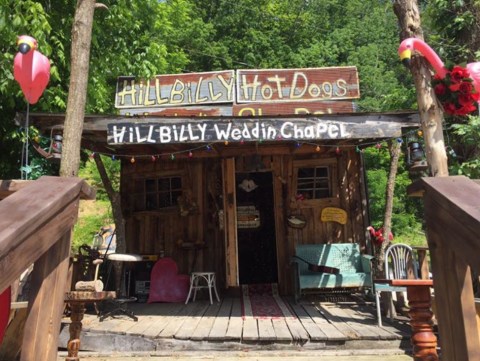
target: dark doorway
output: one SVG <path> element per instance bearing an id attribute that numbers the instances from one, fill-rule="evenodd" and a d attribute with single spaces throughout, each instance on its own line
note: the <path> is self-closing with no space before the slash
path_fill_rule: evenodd
<path id="1" fill-rule="evenodd" d="M 250 173 L 237 173 L 236 178 L 238 251 L 239 263 L 239 280 L 241 284 L 276 283 L 278 279 L 277 266 L 275 225 L 273 190 L 273 180 L 271 172 L 254 172 Z"/>

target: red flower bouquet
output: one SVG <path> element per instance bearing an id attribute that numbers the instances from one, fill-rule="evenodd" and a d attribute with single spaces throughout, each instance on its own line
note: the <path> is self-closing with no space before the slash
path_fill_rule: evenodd
<path id="1" fill-rule="evenodd" d="M 465 68 L 460 66 L 453 66 L 453 68 L 447 72 L 446 76 L 442 78 L 436 74 L 432 82 L 436 96 L 442 105 L 445 112 L 451 115 L 456 115 L 463 116 L 471 113 L 477 109 L 477 103 L 480 98 L 480 94 L 475 91 L 469 71 Z"/>

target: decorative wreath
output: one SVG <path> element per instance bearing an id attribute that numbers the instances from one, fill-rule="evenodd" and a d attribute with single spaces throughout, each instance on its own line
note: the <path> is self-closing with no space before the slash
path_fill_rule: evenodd
<path id="1" fill-rule="evenodd" d="M 438 74 L 434 76 L 432 83 L 437 98 L 442 105 L 445 112 L 451 115 L 456 115 L 463 116 L 471 113 L 477 109 L 477 103 L 480 98 L 480 94 L 476 92 L 473 85 L 473 81 L 468 70 L 461 66 L 455 65 L 449 69 L 446 75 L 442 78 Z"/>

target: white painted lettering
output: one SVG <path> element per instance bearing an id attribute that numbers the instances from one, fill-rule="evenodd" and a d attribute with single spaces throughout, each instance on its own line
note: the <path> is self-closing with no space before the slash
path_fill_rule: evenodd
<path id="1" fill-rule="evenodd" d="M 116 143 L 123 143 L 126 130 L 126 127 L 123 127 L 119 128 L 121 129 L 120 131 L 118 130 L 116 125 L 113 125 L 112 131 L 113 135 L 113 142 Z"/>
<path id="2" fill-rule="evenodd" d="M 298 99 L 302 98 L 307 90 L 308 86 L 308 79 L 304 73 L 300 72 L 295 72 L 294 75 L 291 86 L 290 91 L 290 99 Z M 299 77 L 303 78 L 303 80 L 305 84 L 303 85 L 303 89 L 298 89 L 296 88 L 300 86 L 296 83 L 298 83 L 298 79 Z"/>
<path id="3" fill-rule="evenodd" d="M 293 127 L 293 123 L 291 122 L 286 122 L 281 126 L 280 131 L 280 133 L 282 137 L 283 138 L 288 139 L 292 138 L 291 128 Z"/>
<path id="4" fill-rule="evenodd" d="M 139 126 L 135 126 L 135 132 L 137 140 L 137 143 L 142 143 L 146 141 L 148 139 L 146 138 L 141 137 L 140 132 L 140 128 Z"/>
<path id="5" fill-rule="evenodd" d="M 160 143 L 167 143 L 171 142 L 172 139 L 171 134 L 171 130 L 169 126 L 160 126 L 159 129 L 159 135 Z"/>

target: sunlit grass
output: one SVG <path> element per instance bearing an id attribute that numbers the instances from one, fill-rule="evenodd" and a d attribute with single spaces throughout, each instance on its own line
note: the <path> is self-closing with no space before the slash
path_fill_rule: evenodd
<path id="1" fill-rule="evenodd" d="M 113 223 L 113 218 L 112 218 L 110 202 L 108 201 L 97 200 L 93 201 L 80 201 L 79 217 L 74 229 L 73 236 L 72 249 L 73 253 L 77 253 L 78 247 L 84 244 L 91 245 L 95 234 L 99 231 L 102 226 Z"/>

